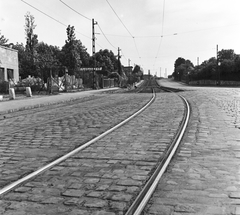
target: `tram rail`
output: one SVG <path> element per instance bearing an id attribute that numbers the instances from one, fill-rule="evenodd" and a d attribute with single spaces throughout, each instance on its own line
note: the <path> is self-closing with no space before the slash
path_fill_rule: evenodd
<path id="1" fill-rule="evenodd" d="M 183 120 L 181 123 L 180 127 L 175 137 L 166 152 L 161 160 L 157 166 L 156 170 L 154 172 L 151 177 L 145 185 L 133 203 L 129 208 L 125 215 L 140 215 L 144 209 L 155 189 L 166 169 L 177 149 L 184 134 L 185 130 L 186 130 L 190 115 L 190 106 L 188 102 L 183 96 L 179 95 L 178 95 L 183 101 L 186 108 L 186 109 Z M 174 89 L 159 86 L 159 87 L 168 92 L 173 92 Z"/>
<path id="2" fill-rule="evenodd" d="M 78 147 L 64 155 L 57 159 L 42 167 L 35 171 L 12 183 L 0 189 L 0 197 L 6 193 L 12 190 L 20 185 L 25 182 L 32 179 L 33 178 L 45 171 L 51 168 L 75 154 L 92 144 L 98 140 L 102 138 L 118 128 L 125 124 L 133 118 L 135 117 L 146 109 L 155 99 L 155 95 L 154 91 L 151 99 L 150 99 L 148 103 L 143 106 L 143 107 L 126 119 L 116 125 L 110 129 L 109 129 L 103 133 L 89 141 L 82 145 Z M 19 130 L 15 132 L 19 132 L 21 130 Z"/>
<path id="3" fill-rule="evenodd" d="M 143 93 L 147 93 L 152 92 L 152 96 L 149 102 L 131 116 L 121 122 L 110 129 L 104 132 L 91 140 L 62 156 L 58 158 L 46 165 L 12 183 L 5 186 L 0 190 L 0 198 L 3 198 L 7 194 L 18 187 L 35 178 L 50 169 L 73 156 L 79 153 L 84 149 L 88 147 L 92 144 L 106 136 L 119 128 L 137 116 L 148 108 L 155 101 L 156 97 L 156 93 L 169 91 L 169 89 L 165 89 L 157 85 L 156 80 L 152 80 L 140 86 L 141 90 L 135 88 L 135 92 L 139 91 Z M 190 113 L 189 105 L 187 101 L 184 97 L 180 96 L 184 103 L 185 107 L 184 116 L 176 135 L 175 134 L 174 139 L 168 147 L 167 152 L 159 161 L 152 176 L 148 179 L 143 189 L 137 197 L 133 202 L 126 213 L 126 215 L 135 214 L 133 215 L 141 214 L 147 202 L 151 196 L 154 190 L 162 175 L 166 169 L 168 164 L 172 158 L 177 149 L 184 134 L 188 121 Z"/>

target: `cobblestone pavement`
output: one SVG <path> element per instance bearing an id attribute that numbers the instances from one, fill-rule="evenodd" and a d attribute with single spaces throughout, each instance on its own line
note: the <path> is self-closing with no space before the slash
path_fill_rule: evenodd
<path id="1" fill-rule="evenodd" d="M 48 163 L 52 160 L 79 146 L 105 131 L 120 122 L 139 109 L 151 98 L 151 94 L 140 95 L 136 94 L 128 95 L 122 95 L 110 95 L 102 97 L 101 100 L 92 100 L 70 106 L 63 107 L 58 110 L 52 109 L 43 113 L 38 113 L 6 119 L 0 121 L 1 127 L 1 134 L 8 132 L 7 135 L 1 136 L 0 153 L 0 187 L 4 186 L 24 175 L 31 172 Z M 23 128 L 21 131 L 14 133 L 14 129 Z"/>
<path id="2" fill-rule="evenodd" d="M 190 90 L 182 93 L 189 101 L 191 105 L 192 113 L 187 132 L 182 142 L 178 152 L 158 186 L 143 214 L 172 215 L 240 215 L 240 136 L 239 132 L 240 124 L 240 89 L 236 88 L 225 88 L 201 87 L 197 88 L 187 87 L 183 88 Z M 180 85 L 171 83 L 172 87 L 180 87 Z"/>
<path id="3" fill-rule="evenodd" d="M 13 191 L 3 196 L 0 201 L 0 213 L 7 215 L 46 214 L 62 214 L 75 215 L 102 214 L 107 215 L 124 214 L 151 174 L 165 149 L 171 141 L 178 128 L 183 116 L 184 111 L 184 107 L 180 98 L 173 94 L 165 93 L 158 94 L 155 102 L 146 110 L 137 117 L 126 124 L 82 151 L 51 169 L 40 175 L 33 180 L 24 184 Z M 123 94 L 132 103 L 131 95 Z M 142 98 L 146 94 L 141 94 L 138 98 Z M 54 143 L 55 137 L 49 141 Z M 70 123 L 66 127 L 73 127 Z M 79 141 L 80 136 L 74 140 Z M 99 117 L 93 115 L 93 118 Z M 115 119 L 113 115 L 111 119 Z"/>

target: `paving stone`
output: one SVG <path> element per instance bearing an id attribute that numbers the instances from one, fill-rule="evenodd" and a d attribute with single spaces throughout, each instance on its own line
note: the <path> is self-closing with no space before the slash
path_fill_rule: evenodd
<path id="1" fill-rule="evenodd" d="M 75 206 L 82 204 L 84 201 L 84 199 L 78 198 L 69 198 L 71 199 L 66 199 L 63 203 L 64 205 L 68 206 L 72 206 L 75 205 L 73 206 L 77 205 Z"/>
<path id="2" fill-rule="evenodd" d="M 240 199 L 240 192 L 232 192 L 229 194 L 229 198 L 238 199 Z"/>
<path id="3" fill-rule="evenodd" d="M 85 207 L 90 208 L 103 208 L 107 206 L 108 204 L 109 203 L 105 200 L 96 199 L 92 198 L 93 199 L 87 199 L 84 204 Z"/>
<path id="4" fill-rule="evenodd" d="M 53 204 L 47 204 L 47 199 L 52 197 L 52 202 L 59 200 L 60 207 L 63 214 L 74 214 L 76 211 L 76 207 L 79 208 L 79 214 L 83 213 L 90 214 L 122 214 L 124 209 L 135 197 L 145 182 L 162 153 L 165 150 L 175 133 L 181 120 L 184 109 L 181 99 L 174 95 L 159 94 L 155 102 L 145 111 L 136 118 L 89 147 L 59 165 L 51 171 L 47 171 L 40 176 L 35 178 L 34 181 L 25 185 L 33 190 L 29 197 L 36 194 L 45 196 L 44 203 L 45 211 L 49 210 L 54 214 Z M 119 118 L 125 118 L 127 114 L 119 107 L 110 105 L 108 111 L 99 109 L 99 105 L 95 105 L 97 110 L 90 110 L 85 112 L 85 114 L 74 115 L 70 118 L 62 119 L 54 123 L 54 126 L 50 123 L 41 129 L 46 132 L 43 139 L 37 139 L 47 148 L 42 148 L 43 163 L 49 161 L 44 156 L 43 151 L 48 151 L 49 156 L 58 150 L 69 150 L 69 142 L 74 141 L 73 145 L 90 138 L 92 134 L 96 135 L 100 128 L 94 124 L 106 121 L 115 124 L 118 120 L 112 109 L 115 109 L 116 113 L 123 113 Z M 141 101 L 140 94 L 136 108 L 139 108 L 149 96 L 144 96 Z M 26 142 L 33 139 L 37 137 L 32 135 L 33 131 L 30 129 L 27 138 L 23 138 Z M 133 107 L 129 106 L 126 113 L 133 112 Z M 39 151 L 36 151 L 31 158 L 35 158 Z M 54 144 L 54 149 L 51 153 L 49 148 Z M 34 131 L 39 134 L 37 138 L 44 133 Z M 136 128 L 136 124 L 145 125 Z M 75 110 L 81 112 L 82 107 Z M 174 117 L 174 120 L 166 120 L 172 117 Z M 174 126 L 173 130 L 167 128 Z M 166 102 L 170 98 L 172 102 Z M 59 140 L 59 143 L 53 139 Z M 173 100 L 175 105 L 172 106 Z M 161 130 L 163 126 L 165 130 Z M 38 142 L 32 141 L 37 144 Z"/>
<path id="5" fill-rule="evenodd" d="M 115 194 L 112 196 L 112 200 L 117 201 L 123 201 L 128 202 L 132 197 L 132 195 L 123 193 L 117 193 L 119 194 Z"/>
<path id="6" fill-rule="evenodd" d="M 116 214 L 112 212 L 102 211 L 96 211 L 91 214 L 93 215 L 114 215 Z"/>
<path id="7" fill-rule="evenodd" d="M 75 197 L 79 197 L 83 196 L 85 192 L 82 190 L 69 189 L 62 193 L 63 196 Z"/>
<path id="8" fill-rule="evenodd" d="M 192 214 L 223 215 L 236 213 L 240 198 L 238 193 L 239 189 L 239 161 L 237 149 L 239 145 L 237 141 L 239 134 L 239 130 L 233 126 L 237 119 L 240 123 L 239 109 L 240 111 L 240 102 L 236 103 L 236 92 L 240 93 L 240 89 L 228 88 L 191 88 L 195 91 L 187 91 L 180 93 L 190 101 L 191 105 L 192 113 L 188 127 L 190 128 L 184 137 L 180 146 L 179 151 L 170 165 L 163 178 L 160 182 L 152 198 L 147 207 L 146 214 L 159 214 L 158 211 L 164 211 L 164 214 L 182 215 L 183 214 Z M 166 213 L 161 204 L 172 205 Z M 182 205 L 174 213 L 170 210 L 177 207 L 176 205 Z M 194 211 L 188 210 L 189 208 L 184 206 L 190 206 Z M 230 103 L 235 103 L 234 108 Z"/>
<path id="9" fill-rule="evenodd" d="M 141 182 L 140 182 L 136 180 L 127 179 L 125 180 L 120 180 L 116 183 L 119 185 L 128 186 L 136 186 L 141 185 Z"/>

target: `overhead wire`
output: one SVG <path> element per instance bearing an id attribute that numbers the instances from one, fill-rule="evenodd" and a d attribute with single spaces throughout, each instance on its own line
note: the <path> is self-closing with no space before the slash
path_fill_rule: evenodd
<path id="1" fill-rule="evenodd" d="M 65 5 L 67 7 L 79 15 L 87 19 L 88 20 L 92 21 L 93 20 L 89 18 L 82 14 L 76 10 L 74 9 L 66 3 L 64 1 L 60 0 L 59 1 Z M 112 44 L 108 39 L 102 30 L 98 22 L 97 25 L 105 38 L 113 48 L 118 49 L 116 47 L 112 45 Z M 102 48 L 98 43 L 97 44 Z"/>
<path id="2" fill-rule="evenodd" d="M 23 0 L 21 0 L 21 1 L 34 9 L 48 17 L 53 20 L 66 27 L 68 27 L 68 25 L 67 25 L 51 16 L 44 12 L 34 6 Z M 86 35 L 83 34 L 77 31 L 75 31 L 79 34 L 80 34 L 85 37 L 91 39 L 91 38 Z"/>
<path id="3" fill-rule="evenodd" d="M 101 28 L 99 24 L 99 22 L 97 25 L 99 28 L 101 32 L 110 45 L 115 49 L 117 49 L 109 40 L 104 33 Z"/>
<path id="4" fill-rule="evenodd" d="M 108 0 L 106 0 L 108 4 L 111 8 L 112 10 L 115 14 L 124 27 L 128 32 L 131 36 L 133 39 L 134 37 L 131 33 L 126 26 L 122 21 L 114 9 L 111 5 Z"/>
<path id="5" fill-rule="evenodd" d="M 161 35 L 160 42 L 158 47 L 157 52 L 154 63 L 153 68 L 154 68 L 156 61 L 157 58 L 160 50 L 160 48 L 162 44 L 164 30 L 164 26 L 165 12 L 165 0 L 163 0 L 163 7 L 162 22 Z"/>
<path id="6" fill-rule="evenodd" d="M 72 10 L 81 16 L 85 18 L 86 18 L 86 19 L 91 21 L 91 19 L 80 13 L 73 8 L 71 7 L 63 1 L 61 0 L 59 0 L 60 2 L 64 4 L 64 5 Z"/>
<path id="7" fill-rule="evenodd" d="M 141 58 L 139 54 L 139 52 L 137 47 L 136 42 L 134 37 L 123 22 L 118 15 L 112 6 L 109 2 L 108 0 L 106 0 L 106 1 L 114 13 L 122 24 L 132 38 L 134 42 L 135 47 L 139 58 L 141 63 Z"/>

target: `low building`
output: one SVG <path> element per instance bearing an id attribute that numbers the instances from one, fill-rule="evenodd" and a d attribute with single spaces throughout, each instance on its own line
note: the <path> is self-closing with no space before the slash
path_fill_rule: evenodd
<path id="1" fill-rule="evenodd" d="M 19 81 L 19 74 L 18 55 L 18 51 L 14 49 L 3 46 L 0 45 L 0 82 L 5 81 L 11 81 L 15 82 L 15 83 Z"/>

